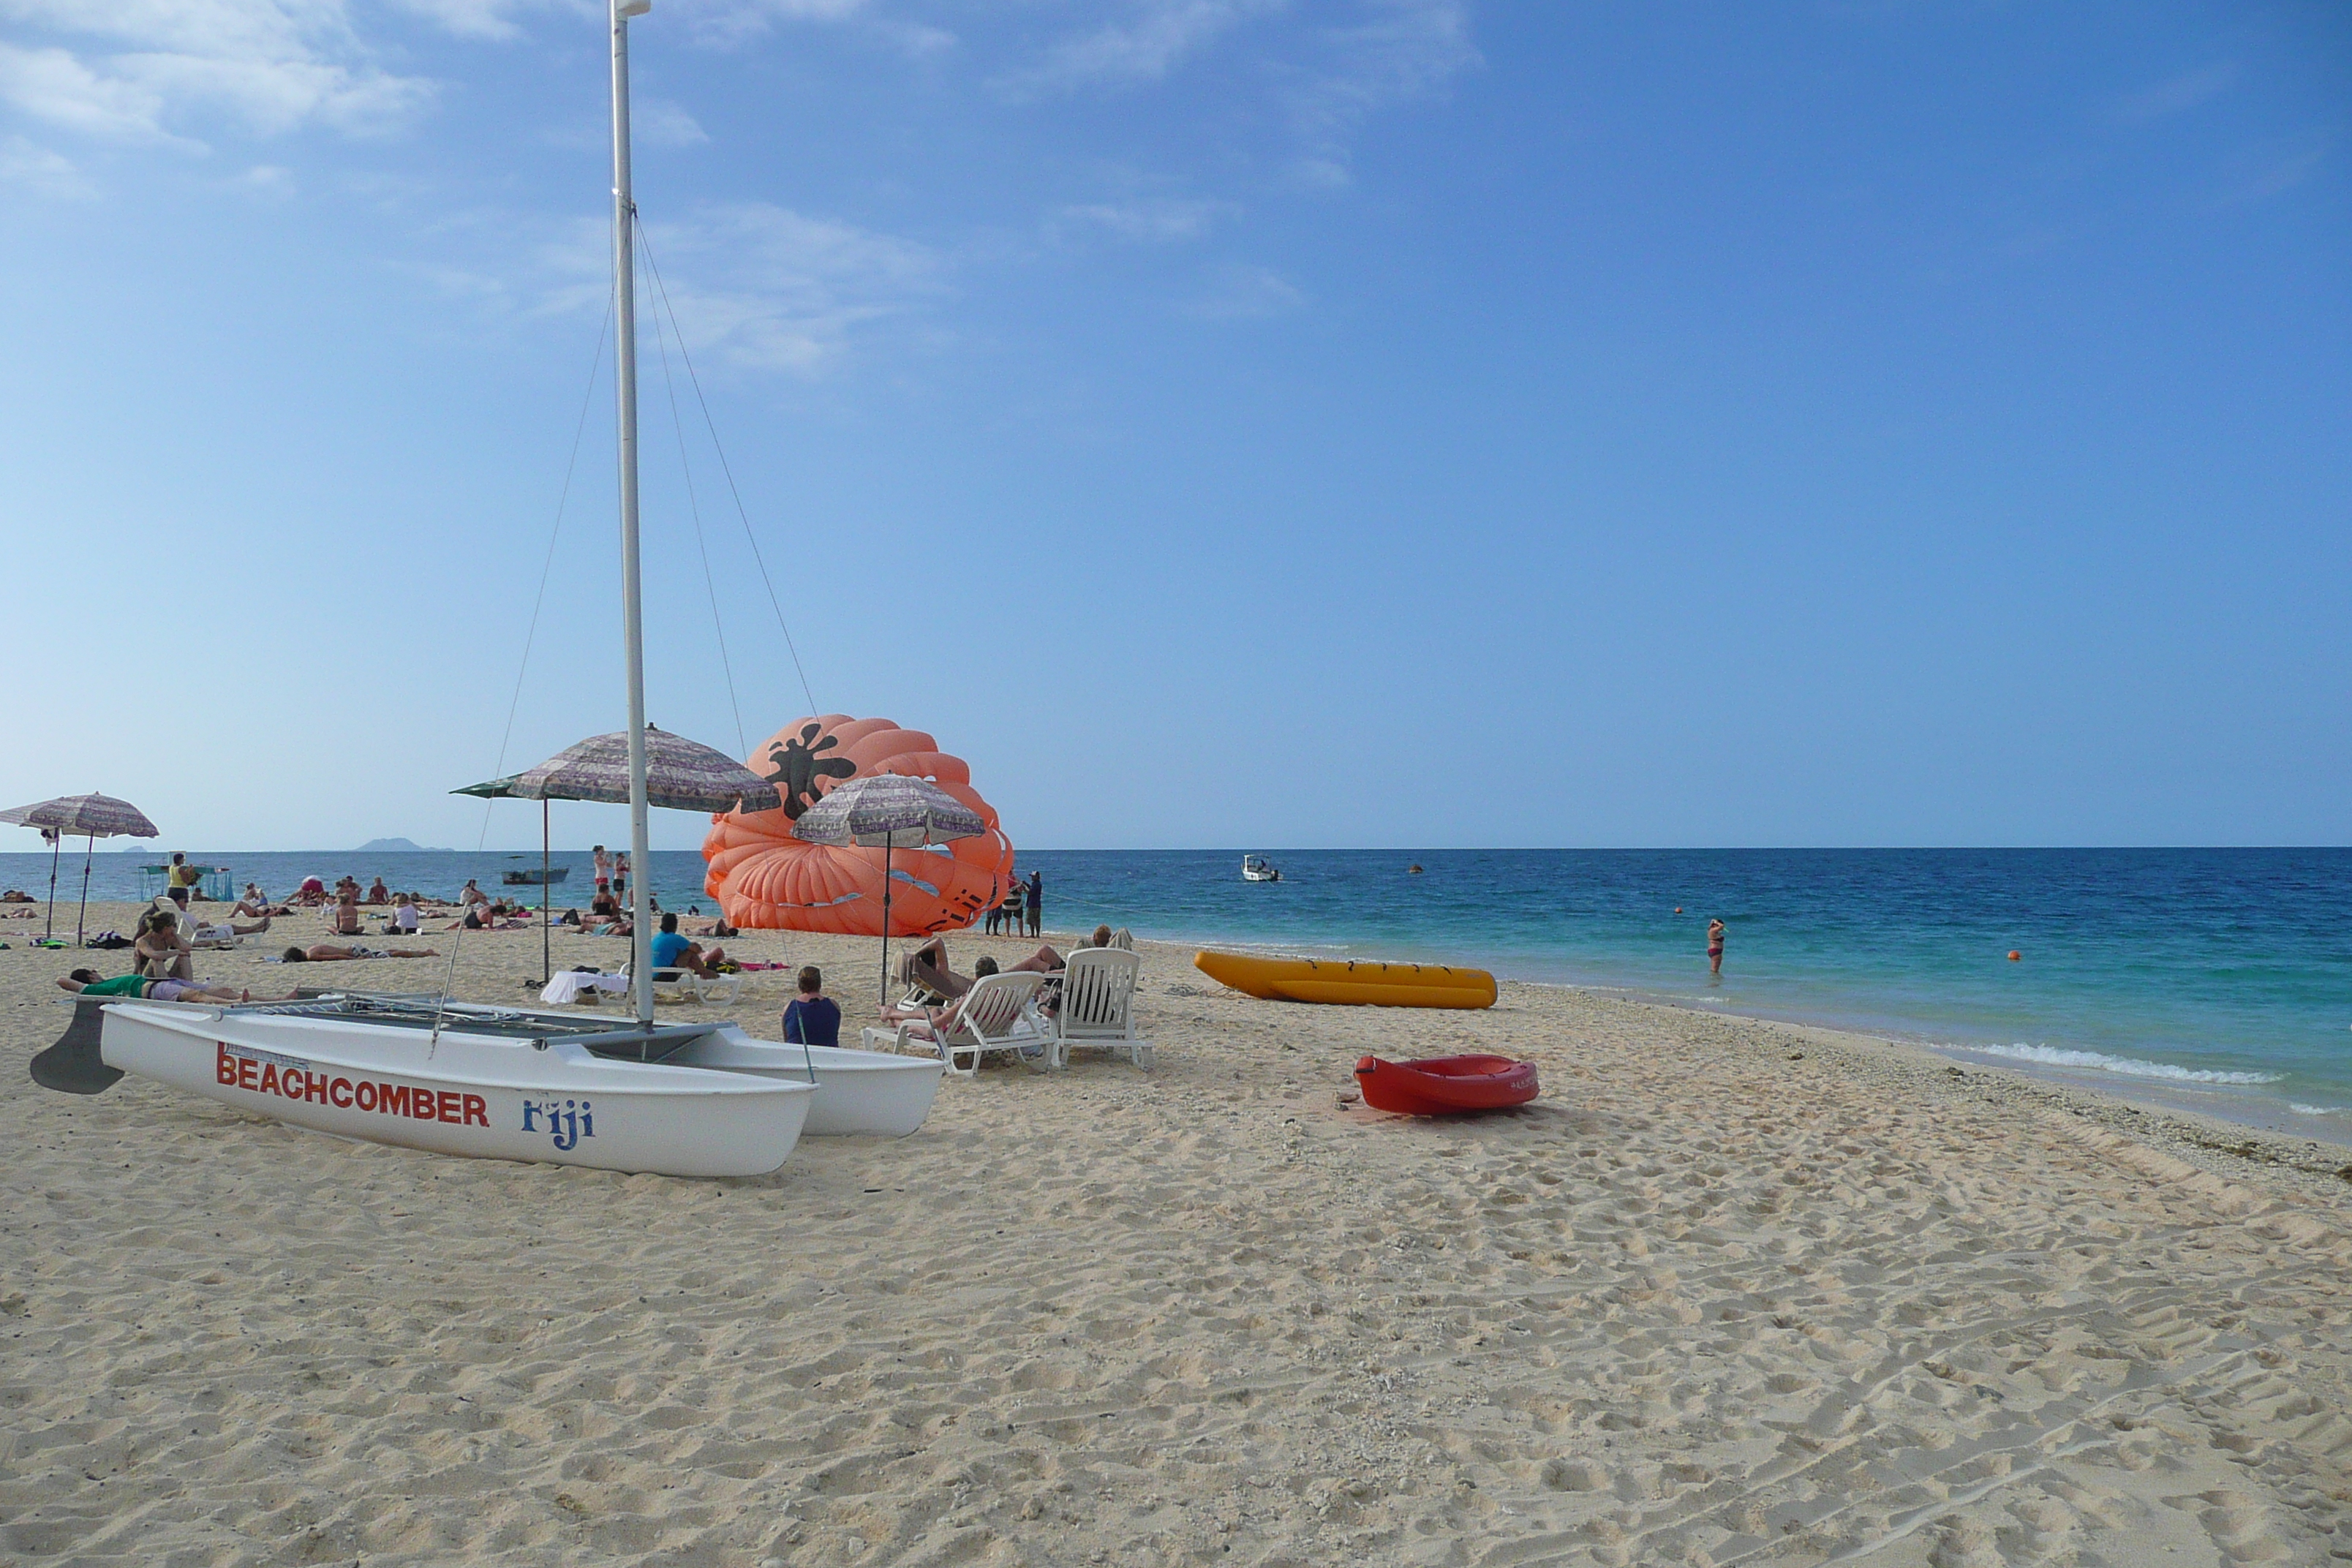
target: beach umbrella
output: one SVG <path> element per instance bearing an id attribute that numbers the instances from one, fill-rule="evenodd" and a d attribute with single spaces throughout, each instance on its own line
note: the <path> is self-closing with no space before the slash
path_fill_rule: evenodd
<path id="1" fill-rule="evenodd" d="M 549 872 L 551 861 L 549 808 L 547 797 L 541 797 L 542 814 L 542 988 L 551 978 L 551 940 L 548 923 L 550 890 Z M 449 793 L 483 798 L 517 798 L 513 787 L 520 776 L 517 774 L 461 787 Z"/>
<path id="2" fill-rule="evenodd" d="M 836 785 L 797 820 L 794 835 L 815 844 L 884 847 L 881 991 L 883 1002 L 887 1003 L 891 850 L 931 845 L 980 836 L 989 830 L 981 816 L 934 784 L 923 779 L 888 773 L 853 778 Z"/>
<path id="3" fill-rule="evenodd" d="M 647 803 L 653 806 L 714 813 L 736 810 L 751 813 L 780 809 L 783 804 L 776 786 L 727 754 L 647 725 L 645 733 Z M 631 803 L 628 731 L 588 738 L 515 777 L 509 791 L 513 797 L 537 800 L 567 799 L 625 805 Z M 649 1024 L 652 1015 L 648 867 L 637 867 L 633 900 L 632 967 L 640 1019 Z"/>
<path id="4" fill-rule="evenodd" d="M 49 912 L 53 921 L 58 853 L 63 836 L 83 836 L 88 839 L 80 904 L 77 924 L 77 946 L 81 943 L 83 917 L 86 912 L 90 856 L 96 837 L 155 837 L 160 832 L 149 818 L 128 802 L 97 794 L 58 798 L 0 812 L 0 822 L 40 829 L 54 846 Z M 44 941 L 51 934 L 46 925 Z"/>
<path id="5" fill-rule="evenodd" d="M 782 807 L 776 786 L 727 754 L 647 725 L 646 736 L 648 804 L 667 808 L 719 813 L 739 809 L 751 814 Z M 625 730 L 586 739 L 513 778 L 508 793 L 516 798 L 582 800 L 614 804 L 629 804 L 628 737 Z"/>

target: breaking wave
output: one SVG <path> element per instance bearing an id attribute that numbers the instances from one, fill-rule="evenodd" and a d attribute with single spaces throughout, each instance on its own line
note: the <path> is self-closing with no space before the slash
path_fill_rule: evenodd
<path id="1" fill-rule="evenodd" d="M 2021 1044 L 1961 1047 L 1976 1054 L 2012 1059 L 2044 1066 L 2088 1069 L 2128 1077 L 2201 1084 L 2245 1086 L 2279 1082 L 2285 1075 L 2280 1073 L 2198 1068 L 2108 1055 L 2098 1051 Z"/>

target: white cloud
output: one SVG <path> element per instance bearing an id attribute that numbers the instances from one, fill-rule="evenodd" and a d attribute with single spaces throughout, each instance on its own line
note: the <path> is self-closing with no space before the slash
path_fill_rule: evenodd
<path id="1" fill-rule="evenodd" d="M 19 135 L 0 140 L 0 186 L 11 186 L 53 199 L 86 200 L 95 196 L 95 189 L 71 160 L 53 150 L 37 144 Z"/>
<path id="2" fill-rule="evenodd" d="M 589 13 L 598 9 L 561 0 L 395 0 L 402 8 L 440 25 L 445 30 L 460 37 L 503 40 L 518 37 L 521 29 L 512 18 L 516 13 L 555 4 L 569 11 Z"/>
<path id="3" fill-rule="evenodd" d="M 679 147 L 707 143 L 710 138 L 691 114 L 675 101 L 658 99 L 634 100 L 631 108 L 631 127 L 634 139 L 648 145 Z"/>
<path id="4" fill-rule="evenodd" d="M 292 195 L 296 189 L 296 179 L 291 170 L 278 165 L 255 163 L 231 181 L 232 187 L 252 195 L 278 199 Z"/>
<path id="5" fill-rule="evenodd" d="M 2142 123 L 2169 117 L 2188 110 L 2226 91 L 2235 84 L 2240 71 L 2236 61 L 2218 63 L 2179 75 L 2124 98 L 2116 107 L 2116 117 L 2128 123 Z"/>
<path id="6" fill-rule="evenodd" d="M 1204 237 L 1220 218 L 1239 213 L 1234 204 L 1207 199 L 1150 198 L 1070 205 L 1060 213 L 1059 226 L 1097 228 L 1130 241 L 1166 242 L 1191 240 Z"/>
<path id="7" fill-rule="evenodd" d="M 751 369 L 817 376 L 836 366 L 866 338 L 930 306 L 948 293 L 948 261 L 929 247 L 832 219 L 808 216 L 769 203 L 706 206 L 683 220 L 647 224 L 647 237 L 687 348 L 701 362 L 719 361 Z M 611 237 L 604 224 L 590 220 L 545 253 L 550 266 L 573 280 L 557 285 L 545 295 L 546 309 L 602 309 L 608 287 Z M 639 317 L 649 323 L 663 300 L 649 277 L 640 291 Z M 454 268 L 440 285 L 458 291 Z"/>
<path id="8" fill-rule="evenodd" d="M 1298 93 L 1293 107 L 1302 143 L 1297 172 L 1318 184 L 1341 184 L 1349 177 L 1350 144 L 1362 121 L 1381 109 L 1441 92 L 1453 77 L 1483 62 L 1470 37 L 1467 0 L 1364 0 L 1364 21 L 1330 32 L 1331 63 Z"/>
<path id="9" fill-rule="evenodd" d="M 2225 194 L 2221 204 L 2252 203 L 2268 199 L 2301 184 L 2322 166 L 2333 148 L 2335 138 L 2330 132 L 2314 132 L 2292 140 L 2284 153 L 2272 151 L 2263 168 Z"/>
<path id="10" fill-rule="evenodd" d="M 1379 110 L 1440 91 L 1454 76 L 1481 62 L 1470 35 L 1469 0 L 1337 0 L 1312 16 L 1298 16 L 1295 0 L 1121 0 L 1118 18 L 1052 42 L 1036 62 L 999 78 L 995 85 L 1016 97 L 1042 91 L 1134 87 L 1158 81 L 1220 46 L 1238 49 L 1244 36 L 1286 112 L 1298 144 L 1293 170 L 1314 184 L 1339 184 L 1349 178 L 1349 142 L 1364 120 Z M 1278 20 L 1289 24 L 1280 28 L 1257 26 Z"/>
<path id="11" fill-rule="evenodd" d="M 1211 42 L 1253 16 L 1285 9 L 1289 0 L 1142 0 L 1128 6 L 1128 17 L 1061 42 L 1051 49 L 1045 62 L 1025 76 L 1028 82 L 1042 85 L 1158 79 Z"/>
<path id="12" fill-rule="evenodd" d="M 697 37 L 705 42 L 725 47 L 770 33 L 779 24 L 857 25 L 888 43 L 911 54 L 932 53 L 955 43 L 953 35 L 937 27 L 879 16 L 868 0 L 667 0 L 673 9 L 685 17 Z"/>
<path id="13" fill-rule="evenodd" d="M 173 126 L 191 118 L 226 115 L 263 134 L 282 132 L 311 121 L 357 133 L 394 125 L 431 96 L 428 81 L 389 74 L 374 65 L 353 35 L 341 0 L 81 0 L 71 6 L 0 0 L 0 18 L 55 36 L 39 45 L 0 44 L 0 102 L 50 124 L 104 140 L 203 145 Z"/>
<path id="14" fill-rule="evenodd" d="M 1305 303 L 1305 294 L 1269 268 L 1234 263 L 1217 270 L 1210 289 L 1191 303 L 1188 313 L 1208 320 L 1259 319 L 1284 313 Z"/>

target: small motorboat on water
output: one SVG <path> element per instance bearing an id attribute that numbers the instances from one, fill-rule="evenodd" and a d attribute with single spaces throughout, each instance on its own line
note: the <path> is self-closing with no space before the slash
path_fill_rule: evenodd
<path id="1" fill-rule="evenodd" d="M 1533 1100 L 1539 1093 L 1536 1064 L 1496 1056 L 1472 1055 L 1393 1063 L 1371 1055 L 1362 1058 L 1354 1070 L 1366 1104 L 1376 1110 L 1429 1117 L 1509 1108 Z"/>
<path id="2" fill-rule="evenodd" d="M 778 1168 L 803 1132 L 902 1135 L 925 1121 L 941 1073 L 940 1062 L 880 1053 L 784 1046 L 756 1040 L 732 1024 L 615 1026 L 612 1019 L 357 993 L 324 994 L 291 1002 L 210 1006 L 147 1002 L 80 1002 L 67 1035 L 31 1063 L 35 1081 L 62 1092 L 101 1093 L 127 1072 L 320 1132 L 437 1152 L 696 1177 L 759 1175 Z"/>
<path id="3" fill-rule="evenodd" d="M 556 866 L 544 869 L 508 869 L 503 873 L 502 883 L 509 886 L 536 886 L 550 885 L 564 881 L 568 875 L 568 866 Z"/>
<path id="4" fill-rule="evenodd" d="M 1242 859 L 1242 879 L 1253 882 L 1279 882 L 1282 879 L 1281 871 L 1262 855 L 1247 854 Z"/>

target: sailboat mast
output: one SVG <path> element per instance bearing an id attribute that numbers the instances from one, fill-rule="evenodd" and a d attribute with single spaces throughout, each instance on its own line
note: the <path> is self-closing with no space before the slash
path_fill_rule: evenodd
<path id="1" fill-rule="evenodd" d="M 653 1019 L 647 782 L 640 566 L 634 256 L 635 213 L 632 189 L 627 41 L 629 18 L 648 13 L 652 0 L 611 0 L 617 407 L 631 824 L 632 975 L 637 1019 L 649 1026 Z"/>

